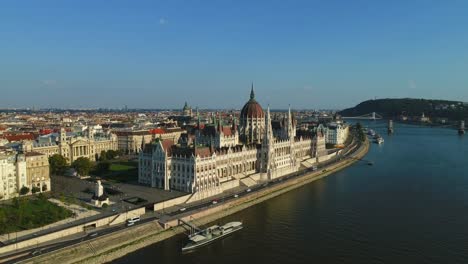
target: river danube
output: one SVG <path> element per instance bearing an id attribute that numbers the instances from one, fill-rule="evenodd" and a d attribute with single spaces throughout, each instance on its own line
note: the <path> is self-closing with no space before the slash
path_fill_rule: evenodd
<path id="1" fill-rule="evenodd" d="M 373 161 L 374 165 L 370 166 L 365 162 L 359 162 L 344 170 L 220 220 L 220 223 L 238 220 L 244 222 L 244 229 L 226 238 L 188 254 L 181 254 L 181 248 L 186 242 L 185 235 L 179 235 L 135 252 L 113 262 L 118 264 L 129 263 L 217 263 L 228 264 L 259 263 L 461 263 L 468 263 L 468 135 L 459 137 L 454 129 L 432 128 L 395 124 L 395 134 L 389 137 L 385 133 L 385 124 L 381 122 L 369 122 L 369 127 L 373 127 L 384 136 L 385 142 L 381 145 L 373 144 L 365 159 Z"/>

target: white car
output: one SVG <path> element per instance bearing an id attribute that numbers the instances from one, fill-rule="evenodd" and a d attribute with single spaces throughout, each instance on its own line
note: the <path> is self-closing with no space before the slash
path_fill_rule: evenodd
<path id="1" fill-rule="evenodd" d="M 213 199 L 212 204 L 217 204 L 218 203 L 215 199 L 214 201 Z"/>
<path id="2" fill-rule="evenodd" d="M 250 192 L 252 190 L 250 188 L 246 190 L 246 192 Z"/>
<path id="3" fill-rule="evenodd" d="M 186 210 L 185 206 L 184 208 L 181 208 L 180 211 L 182 212 Z"/>
<path id="4" fill-rule="evenodd" d="M 238 194 L 236 194 L 232 197 L 237 198 L 238 196 Z"/>

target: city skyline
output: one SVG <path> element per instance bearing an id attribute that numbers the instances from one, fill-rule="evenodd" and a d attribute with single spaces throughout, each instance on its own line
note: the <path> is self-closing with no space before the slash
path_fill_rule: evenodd
<path id="1" fill-rule="evenodd" d="M 362 101 L 375 98 L 399 98 L 403 97 L 468 101 L 466 66 L 468 35 L 464 12 L 468 4 L 463 2 L 443 3 L 418 1 L 412 2 L 398 1 L 387 4 L 364 1 L 350 3 L 309 1 L 291 3 L 279 2 L 194 3 L 141 1 L 137 4 L 116 0 L 111 5 L 89 1 L 77 3 L 66 3 L 58 1 L 4 3 L 0 13 L 0 30 L 4 39 L 0 45 L 0 88 L 2 92 L 0 108 L 121 108 L 127 104 L 128 108 L 177 109 L 186 101 L 193 107 L 239 109 L 247 97 L 253 81 L 260 104 L 286 110 L 289 104 L 295 109 L 342 109 L 353 106 Z"/>

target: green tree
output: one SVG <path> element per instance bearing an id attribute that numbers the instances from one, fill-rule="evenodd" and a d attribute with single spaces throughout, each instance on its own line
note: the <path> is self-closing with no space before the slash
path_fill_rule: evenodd
<path id="1" fill-rule="evenodd" d="M 89 158 L 83 157 L 79 157 L 79 158 L 75 160 L 72 164 L 72 167 L 76 170 L 79 175 L 83 176 L 88 175 L 93 165 Z"/>
<path id="2" fill-rule="evenodd" d="M 40 188 L 35 186 L 33 188 L 32 186 L 31 192 L 34 194 L 38 192 L 40 192 Z"/>
<path id="3" fill-rule="evenodd" d="M 107 155 L 105 150 L 103 150 L 100 152 L 100 156 L 99 160 L 101 161 L 103 161 L 107 160 Z"/>
<path id="4" fill-rule="evenodd" d="M 106 152 L 106 156 L 107 160 L 111 160 L 115 159 L 118 155 L 118 152 L 113 150 L 109 150 Z"/>
<path id="5" fill-rule="evenodd" d="M 29 193 L 30 189 L 28 187 L 24 186 L 20 189 L 20 195 L 25 195 Z"/>
<path id="6" fill-rule="evenodd" d="M 364 141 L 365 141 L 366 136 L 363 130 L 361 123 L 358 122 L 355 126 L 356 132 L 356 134 L 358 138 L 361 142 Z"/>
<path id="7" fill-rule="evenodd" d="M 56 175 L 64 173 L 67 167 L 67 161 L 62 155 L 58 154 L 55 154 L 50 157 L 49 158 L 49 164 L 51 173 Z"/>
<path id="8" fill-rule="evenodd" d="M 102 173 L 105 172 L 109 171 L 111 164 L 109 161 L 102 161 L 97 164 L 97 168 L 96 169 L 97 171 Z"/>

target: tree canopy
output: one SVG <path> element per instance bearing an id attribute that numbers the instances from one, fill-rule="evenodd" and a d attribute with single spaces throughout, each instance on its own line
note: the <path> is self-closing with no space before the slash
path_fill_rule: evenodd
<path id="1" fill-rule="evenodd" d="M 72 166 L 76 171 L 79 175 L 84 176 L 88 175 L 93 165 L 93 163 L 88 159 L 90 158 L 82 157 L 77 158 L 72 164 Z"/>
<path id="2" fill-rule="evenodd" d="M 67 167 L 67 161 L 62 155 L 58 154 L 55 154 L 50 157 L 49 158 L 49 164 L 51 173 L 56 175 L 64 173 Z"/>

